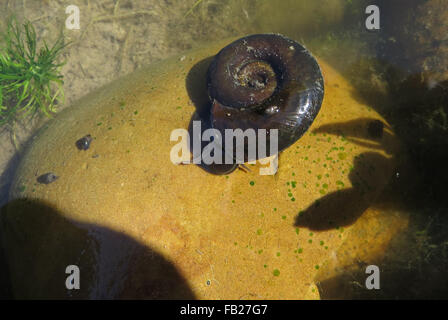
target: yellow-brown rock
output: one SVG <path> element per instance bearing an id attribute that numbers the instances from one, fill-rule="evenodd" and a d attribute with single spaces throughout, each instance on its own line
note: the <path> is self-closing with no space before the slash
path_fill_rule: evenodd
<path id="1" fill-rule="evenodd" d="M 325 78 L 325 96 L 322 108 L 311 128 L 302 138 L 280 155 L 278 173 L 273 176 L 260 176 L 257 164 L 248 172 L 238 170 L 227 176 L 215 176 L 194 165 L 173 165 L 170 160 L 170 151 L 175 143 L 170 141 L 171 130 L 187 127 L 195 108 L 191 100 L 192 92 L 202 92 L 205 87 L 206 58 L 215 55 L 229 40 L 160 63 L 134 73 L 88 95 L 60 114 L 38 133 L 21 162 L 11 192 L 11 202 L 2 215 L 3 238 L 10 270 L 14 296 L 26 298 L 182 298 L 217 299 L 287 299 L 320 298 L 314 280 L 320 268 L 334 256 L 363 215 L 367 215 L 373 225 L 383 223 L 380 211 L 370 209 L 393 174 L 400 145 L 387 124 L 376 112 L 355 98 L 353 89 L 345 79 L 323 61 L 319 61 Z M 73 264 L 80 267 L 81 289 L 70 291 L 65 288 L 65 267 Z M 76 149 L 75 141 L 89 133 L 94 138 L 87 151 Z M 48 185 L 36 183 L 38 175 L 53 171 L 59 178 Z M 394 221 L 398 227 L 386 228 L 384 232 L 396 232 L 406 226 L 406 220 Z M 385 248 L 392 235 L 378 237 L 377 246 Z M 366 236 L 379 236 L 368 232 Z"/>

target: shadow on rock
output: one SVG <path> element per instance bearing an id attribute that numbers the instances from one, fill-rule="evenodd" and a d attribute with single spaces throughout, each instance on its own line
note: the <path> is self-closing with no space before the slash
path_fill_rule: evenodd
<path id="1" fill-rule="evenodd" d="M 2 287 L 13 288 L 4 292 L 4 298 L 47 299 L 194 299 L 195 296 L 185 280 L 172 263 L 154 250 L 138 242 L 125 234 L 101 226 L 68 220 L 57 211 L 47 204 L 27 199 L 20 199 L 11 202 L 1 209 L 1 220 L 2 242 L 7 263 L 0 264 L 2 276 L 9 272 L 9 276 L 0 278 Z M 68 265 L 77 265 L 80 270 L 80 290 L 67 290 L 65 284 L 68 276 L 65 272 Z M 8 264 L 8 270 L 4 270 Z"/>
<path id="2" fill-rule="evenodd" d="M 352 188 L 345 188 L 342 181 L 336 182 L 339 189 L 318 199 L 309 207 L 298 214 L 295 221 L 295 226 L 307 227 L 313 230 L 327 230 L 353 224 L 375 200 L 381 190 L 376 190 L 378 186 L 384 187 L 384 181 L 388 181 L 390 177 L 388 173 L 395 169 L 393 160 L 377 152 L 365 152 L 355 157 L 353 165 L 349 173 L 349 178 Z M 392 153 L 392 147 L 389 143 L 391 135 L 388 126 L 379 120 L 367 118 L 362 118 L 346 122 L 320 126 L 312 132 L 317 133 L 322 133 L 338 135 L 358 145 L 384 151 L 388 154 Z"/>
<path id="3" fill-rule="evenodd" d="M 202 155 L 202 150 L 210 143 L 206 141 L 202 141 L 202 136 L 205 130 L 211 129 L 210 112 L 211 104 L 207 89 L 207 72 L 213 57 L 209 57 L 202 60 L 193 66 L 189 72 L 186 79 L 186 87 L 190 98 L 196 109 L 191 118 L 188 129 L 191 138 L 190 150 L 194 150 L 193 145 L 193 141 L 196 139 L 201 142 L 200 150 Z M 208 172 L 215 174 L 227 174 L 233 172 L 237 166 L 236 164 L 224 164 L 224 154 L 223 157 L 222 164 L 210 163 L 212 164 L 207 165 L 202 162 L 198 164 L 199 167 Z M 200 121 L 201 125 L 201 130 L 196 133 L 193 129 L 193 121 Z M 194 158 L 201 156 L 193 154 Z"/>
<path id="4" fill-rule="evenodd" d="M 387 165 L 390 160 L 378 153 L 368 152 L 360 155 L 355 159 L 353 168 L 349 174 L 349 178 L 353 187 L 348 189 L 342 189 L 329 194 L 317 200 L 309 207 L 297 215 L 295 222 L 295 226 L 307 227 L 313 230 L 326 230 L 351 225 L 359 218 L 366 209 L 372 205 L 372 195 L 376 195 L 375 188 L 378 176 L 375 176 L 375 167 Z"/>

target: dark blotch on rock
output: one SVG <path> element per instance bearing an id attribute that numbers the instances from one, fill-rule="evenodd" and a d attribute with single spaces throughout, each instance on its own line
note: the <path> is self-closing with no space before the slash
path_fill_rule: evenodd
<path id="1" fill-rule="evenodd" d="M 92 140 L 92 138 L 90 134 L 87 135 L 76 141 L 76 145 L 79 150 L 88 150 L 90 146 L 90 144 Z"/>
<path id="2" fill-rule="evenodd" d="M 58 176 L 57 176 L 53 173 L 50 172 L 42 175 L 37 178 L 37 182 L 41 183 L 42 184 L 49 184 L 53 182 L 58 179 Z"/>

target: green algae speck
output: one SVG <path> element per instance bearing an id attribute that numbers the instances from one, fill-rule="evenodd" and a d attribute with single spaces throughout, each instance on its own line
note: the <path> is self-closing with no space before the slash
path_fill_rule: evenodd
<path id="1" fill-rule="evenodd" d="M 345 153 L 338 153 L 338 156 L 339 160 L 345 160 L 347 158 L 347 154 Z"/>
<path id="2" fill-rule="evenodd" d="M 279 276 L 280 275 L 280 271 L 277 269 L 276 268 L 273 272 L 274 277 L 275 276 Z"/>

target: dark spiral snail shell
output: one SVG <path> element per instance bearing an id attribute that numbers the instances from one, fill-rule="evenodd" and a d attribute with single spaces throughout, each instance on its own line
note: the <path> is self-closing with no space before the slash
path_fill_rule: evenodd
<path id="1" fill-rule="evenodd" d="M 322 103 L 324 92 L 324 81 L 319 65 L 313 56 L 300 44 L 283 36 L 275 34 L 255 34 L 237 40 L 222 49 L 214 58 L 209 67 L 207 75 L 207 84 L 210 101 L 210 127 L 217 129 L 224 137 L 225 129 L 266 129 L 266 150 L 269 151 L 271 129 L 278 129 L 278 152 L 287 148 L 300 138 L 308 129 L 319 112 Z M 229 173 L 239 165 L 229 165 L 223 164 L 210 166 L 207 171 L 217 174 Z M 258 159 L 258 151 L 255 159 L 245 152 L 244 161 L 252 161 Z"/>

